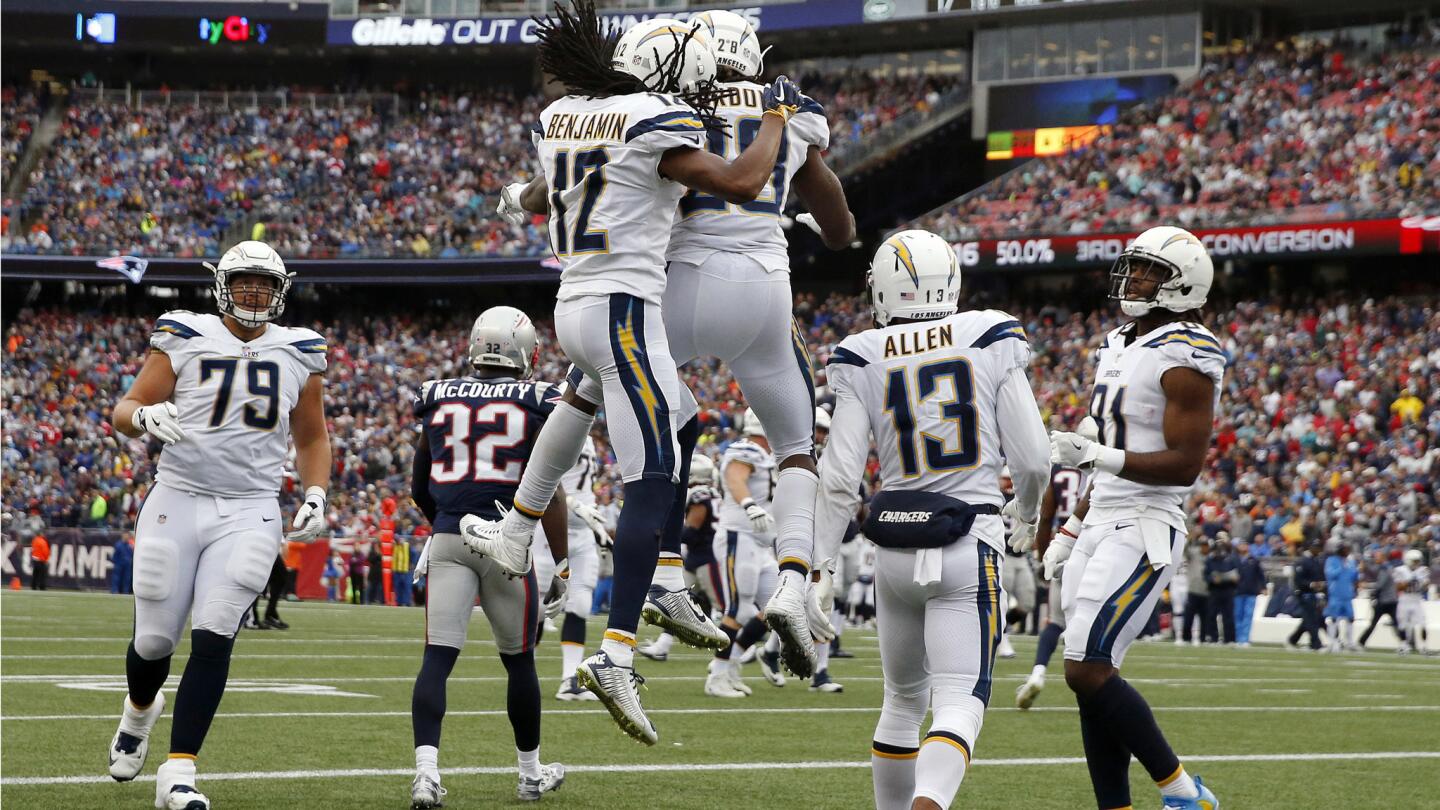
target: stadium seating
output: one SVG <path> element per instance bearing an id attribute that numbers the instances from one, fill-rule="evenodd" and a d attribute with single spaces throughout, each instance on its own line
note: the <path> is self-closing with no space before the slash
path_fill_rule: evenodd
<path id="1" fill-rule="evenodd" d="M 1138 231 L 1160 220 L 1192 229 L 1231 225 L 1409 215 L 1440 210 L 1440 140 L 1433 136 L 1440 127 L 1440 58 L 1433 49 L 1372 54 L 1285 45 L 1256 49 L 1209 61 L 1200 79 L 1171 95 L 1138 108 L 1092 144 L 1061 157 L 1032 161 L 916 222 L 957 242 L 1017 235 Z"/>
<path id="2" fill-rule="evenodd" d="M 1265 540 L 1266 552 L 1285 554 L 1301 539 L 1343 538 L 1378 547 L 1440 542 L 1440 336 L 1440 312 L 1422 301 L 1391 298 L 1362 303 L 1333 297 L 1295 308 L 1257 301 L 1241 302 L 1215 315 L 1211 324 L 1233 359 L 1220 407 L 1215 448 L 1191 504 L 1198 531 Z M 6 332 L 7 367 L 3 449 L 5 513 L 49 525 L 130 526 L 154 469 L 158 446 L 119 437 L 104 423 L 110 406 L 137 373 L 151 323 L 145 320 L 82 311 L 24 311 Z M 339 536 L 361 533 L 386 495 L 407 493 L 414 435 L 407 404 L 424 379 L 452 374 L 469 321 L 458 315 L 418 319 L 382 314 L 340 317 L 310 324 L 332 339 L 326 403 L 336 452 L 330 527 Z M 1045 417 L 1052 427 L 1073 426 L 1086 410 L 1086 357 L 1115 323 L 1112 314 L 1015 305 L 1036 353 L 1032 376 Z M 699 361 L 683 375 L 701 402 L 702 451 L 716 453 L 736 437 L 734 422 L 745 406 L 737 386 L 715 364 Z M 869 325 L 869 312 L 857 297 L 797 297 L 797 316 L 816 363 L 822 365 L 843 335 Z M 541 379 L 559 380 L 567 368 L 548 326 L 542 323 Z M 397 517 L 399 533 L 410 533 L 424 522 L 408 505 Z M 608 464 L 599 495 L 607 502 L 619 484 Z M 91 508 L 97 493 L 109 501 L 105 518 L 92 521 Z M 600 453 L 608 456 L 601 429 Z"/>

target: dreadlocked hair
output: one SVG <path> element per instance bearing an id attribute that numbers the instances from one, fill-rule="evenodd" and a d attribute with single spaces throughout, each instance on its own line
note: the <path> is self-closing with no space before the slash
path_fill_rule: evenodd
<path id="1" fill-rule="evenodd" d="M 592 0 L 574 0 L 572 10 L 557 2 L 552 16 L 536 19 L 540 66 L 542 71 L 561 83 L 568 94 L 598 98 L 648 92 L 648 88 L 638 79 L 615 69 L 611 62 L 619 35 L 618 30 L 604 31 Z"/>

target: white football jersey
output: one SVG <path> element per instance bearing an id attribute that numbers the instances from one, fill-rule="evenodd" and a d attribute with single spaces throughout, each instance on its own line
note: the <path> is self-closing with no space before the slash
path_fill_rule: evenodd
<path id="1" fill-rule="evenodd" d="M 227 497 L 277 496 L 280 490 L 289 442 L 289 418 L 310 375 L 326 371 L 326 340 L 313 330 L 269 324 L 261 336 L 246 344 L 233 334 L 218 315 L 174 310 L 159 317 L 150 339 L 151 346 L 167 355 L 177 378 L 173 398 L 186 439 L 163 448 L 155 477 L 158 482 L 180 490 Z"/>
<path id="2" fill-rule="evenodd" d="M 750 496 L 758 506 L 769 510 L 772 493 L 775 460 L 772 452 L 749 440 L 740 440 L 730 445 L 725 452 L 719 466 L 719 479 L 723 485 L 728 467 L 735 462 L 742 462 L 754 468 L 747 479 Z M 751 532 L 751 523 L 733 493 L 726 489 L 720 506 L 719 523 L 721 530 Z"/>
<path id="3" fill-rule="evenodd" d="M 705 128 L 696 111 L 674 96 L 648 93 L 598 98 L 566 96 L 550 104 L 542 113 L 533 138 L 549 190 L 549 231 L 551 246 L 562 267 L 558 300 L 625 292 L 659 305 L 665 286 L 665 255 L 678 201 L 685 187 L 661 176 L 657 167 L 666 150 L 679 147 L 705 148 Z"/>
<path id="4" fill-rule="evenodd" d="M 1003 506 L 999 474 L 1005 462 L 997 412 L 998 391 L 1014 368 L 1027 369 L 1032 354 L 1021 324 L 1004 311 L 986 310 L 960 312 L 943 319 L 895 325 L 850 335 L 838 345 L 827 366 L 827 379 L 836 396 L 853 396 L 865 405 L 880 462 L 883 488 L 940 493 L 975 505 Z"/>
<path id="5" fill-rule="evenodd" d="M 1410 604 L 1418 604 L 1424 600 L 1430 581 L 1430 570 L 1422 565 L 1419 569 L 1412 569 L 1407 566 L 1401 566 L 1394 569 L 1392 575 L 1397 586 L 1398 599 L 1401 603 Z"/>
<path id="6" fill-rule="evenodd" d="M 1055 498 L 1056 509 L 1055 514 L 1056 526 L 1063 525 L 1071 516 L 1084 496 L 1091 474 L 1076 468 L 1053 465 L 1050 485 Z"/>
<path id="7" fill-rule="evenodd" d="M 1089 413 L 1100 426 L 1099 440 L 1108 446 L 1140 453 L 1163 451 L 1167 447 L 1162 430 L 1166 399 L 1160 383 L 1164 372 L 1176 367 L 1192 368 L 1210 378 L 1214 384 L 1214 404 L 1218 406 L 1228 356 L 1212 333 L 1201 324 L 1175 321 L 1138 336 L 1133 322 L 1109 332 L 1097 354 L 1096 372 Z M 1106 521 L 1127 514 L 1145 513 L 1183 530 L 1185 526 L 1184 500 L 1194 486 L 1143 485 L 1103 471 L 1095 471 L 1091 493 L 1091 508 L 1086 520 Z"/>
<path id="8" fill-rule="evenodd" d="M 785 208 L 792 179 L 807 160 L 809 147 L 828 148 L 829 130 L 822 106 L 808 98 L 787 125 L 771 182 L 754 202 L 736 205 L 707 194 L 689 190 L 679 201 L 679 218 L 673 231 L 667 259 L 699 266 L 715 252 L 746 254 L 770 271 L 789 271 L 788 244 L 779 221 Z M 728 160 L 735 160 L 755 139 L 763 119 L 762 97 L 765 87 L 752 82 L 722 83 L 727 92 L 716 113 L 729 126 L 726 132 L 710 132 L 707 139 L 710 151 Z"/>
<path id="9" fill-rule="evenodd" d="M 596 503 L 594 488 L 601 466 L 593 439 L 586 435 L 580 456 L 575 464 L 562 475 L 561 482 L 568 499 L 592 506 Z"/>

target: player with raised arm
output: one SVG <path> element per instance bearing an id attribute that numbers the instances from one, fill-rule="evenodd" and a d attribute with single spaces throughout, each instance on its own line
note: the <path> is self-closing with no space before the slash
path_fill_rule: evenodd
<path id="1" fill-rule="evenodd" d="M 1145 231 L 1120 255 L 1112 269 L 1110 295 L 1133 320 L 1107 334 L 1098 355 L 1089 413 L 1098 426 L 1098 438 L 1066 431 L 1050 434 L 1052 463 L 1095 473 L 1089 493 L 1043 554 L 1047 579 L 1063 564 L 1062 604 L 1065 612 L 1065 675 L 1079 705 L 1082 737 L 1097 803 L 1101 810 L 1131 806 L 1129 763 L 1133 754 L 1160 789 L 1165 810 L 1218 810 L 1219 802 L 1209 788 L 1186 772 L 1160 729 L 1146 700 L 1118 673 L 1128 648 L 1145 626 L 1182 557 L 1187 534 L 1184 504 L 1200 473 L 1210 446 L 1214 416 L 1228 358 L 1217 338 L 1198 321 L 1213 280 L 1213 264 L 1200 240 L 1184 229 L 1162 225 Z"/>
<path id="2" fill-rule="evenodd" d="M 995 310 L 957 312 L 961 273 L 952 247 L 935 233 L 912 230 L 891 235 L 877 251 L 868 277 L 877 328 L 845 337 L 830 358 L 826 375 L 837 400 L 822 465 L 816 541 L 817 559 L 827 559 L 836 549 L 853 514 L 873 434 L 885 486 L 871 501 L 864 535 L 878 546 L 875 587 L 885 697 L 871 747 L 875 803 L 880 810 L 930 810 L 949 807 L 970 763 L 992 687 L 992 669 L 1004 619 L 1005 596 L 1001 583 L 1005 515 L 1013 525 L 1009 544 L 1022 554 L 1032 546 L 1049 467 L 1044 427 L 1026 373 L 1031 351 L 1020 322 Z M 1014 474 L 1015 498 L 1003 501 L 998 474 L 1006 463 Z M 934 719 L 922 744 L 919 733 L 928 709 Z"/>
<path id="3" fill-rule="evenodd" d="M 421 428 L 413 463 L 411 495 L 434 529 L 416 569 L 427 578 L 425 648 L 411 698 L 416 770 L 411 787 L 411 810 L 439 807 L 446 792 L 441 786 L 438 751 L 446 705 L 446 683 L 464 645 L 477 596 L 491 627 L 499 656 L 508 676 L 507 708 L 514 735 L 518 764 L 517 798 L 532 801 L 563 785 L 564 765 L 539 763 L 541 695 L 534 654 L 542 605 L 535 570 L 514 577 L 494 561 L 470 552 L 460 537 L 459 522 L 468 513 L 499 518 L 497 503 L 510 502 L 541 427 L 552 412 L 560 394 L 556 386 L 529 380 L 538 354 L 538 341 L 532 321 L 518 309 L 502 305 L 484 311 L 472 325 L 467 352 L 469 375 L 425 382 L 413 406 Z M 567 512 L 565 492 L 559 489 L 544 514 L 543 531 L 557 565 L 542 606 L 547 615 L 557 615 L 566 603 Z"/>
<path id="4" fill-rule="evenodd" d="M 561 6 L 537 27 L 542 71 L 565 87 L 567 95 L 545 108 L 534 136 L 543 173 L 517 194 L 525 210 L 550 213 L 550 243 L 563 268 L 554 321 L 561 347 L 584 376 L 574 391 L 567 393 L 542 432 L 510 510 L 500 522 L 468 517 L 461 527 L 472 547 L 518 575 L 530 570 L 530 542 L 535 524 L 564 472 L 574 463 L 598 406 L 604 403 L 610 436 L 625 485 L 624 502 L 616 532 L 612 608 L 601 649 L 581 663 L 576 678 L 599 697 L 623 731 L 644 744 L 655 745 L 659 736 L 641 704 L 637 686 L 643 682 L 633 667 L 635 633 L 641 614 L 696 646 L 719 648 L 730 641 L 695 605 L 684 586 L 682 557 L 678 549 L 659 550 L 659 540 L 671 524 L 678 537 L 684 483 L 674 421 L 681 388 L 659 308 L 666 284 L 664 251 L 677 204 L 687 186 L 738 204 L 754 200 L 771 179 L 787 121 L 799 110 L 802 96 L 783 77 L 765 91 L 763 119 L 750 148 L 730 162 L 705 150 L 707 127 L 712 126 L 714 63 L 704 26 L 662 19 L 640 23 L 619 39 L 604 33 L 592 2 L 582 0 L 571 11 Z"/>
<path id="5" fill-rule="evenodd" d="M 159 317 L 150 338 L 151 351 L 131 388 L 112 410 L 114 428 L 130 438 L 152 436 L 163 442 L 155 482 L 137 518 L 133 569 L 135 605 L 133 636 L 126 655 L 127 694 L 120 723 L 109 747 L 109 772 L 116 781 L 132 781 L 143 769 L 152 728 L 166 707 L 162 686 L 188 618 L 191 623 L 191 653 L 175 695 L 169 757 L 156 772 L 155 806 L 164 810 L 209 810 L 211 801 L 196 789 L 196 760 L 224 694 L 235 636 L 248 608 L 265 586 L 283 539 L 279 495 L 290 437 L 295 443 L 295 466 L 306 495 L 291 523 L 290 541 L 310 542 L 322 533 L 332 457 L 322 402 L 327 341 L 313 330 L 276 325 L 295 275 L 270 245 L 248 240 L 231 247 L 212 270 L 219 315 L 174 310 Z"/>

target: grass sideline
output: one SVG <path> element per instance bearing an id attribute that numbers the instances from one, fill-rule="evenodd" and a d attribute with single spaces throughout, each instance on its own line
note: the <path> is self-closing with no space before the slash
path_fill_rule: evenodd
<path id="1" fill-rule="evenodd" d="M 1246 650 L 1184 647 L 1152 641 L 1133 648 L 1124 672 L 1146 695 L 1188 767 L 1216 788 L 1225 808 L 1440 808 L 1440 665 L 1440 661 L 1384 653 L 1332 656 L 1261 647 Z M 867 746 L 883 693 L 874 632 L 850 630 L 844 640 L 857 657 L 831 663 L 844 694 L 813 694 L 793 680 L 783 690 L 770 687 L 749 667 L 752 699 L 709 699 L 702 694 L 705 655 L 678 649 L 669 662 L 640 664 L 661 742 L 652 750 L 630 743 L 597 705 L 554 701 L 560 666 L 558 645 L 552 637 L 538 651 L 545 710 L 541 759 L 564 762 L 572 771 L 564 787 L 544 803 L 568 808 L 872 808 Z M 283 610 L 293 630 L 241 633 L 226 697 L 200 760 L 200 787 L 220 810 L 285 807 L 405 808 L 413 760 L 408 705 L 421 647 L 423 611 L 299 603 Z M 9 592 L 0 597 L 0 802 L 7 808 L 147 808 L 153 804 L 153 774 L 168 740 L 169 717 L 157 725 L 156 747 L 142 780 L 122 785 L 107 781 L 104 756 L 124 689 L 123 658 L 132 620 L 128 598 L 94 594 Z M 1057 670 L 1034 712 L 1013 709 L 1013 691 L 1030 668 L 1034 639 L 1021 637 L 1018 658 L 999 661 L 991 709 L 976 749 L 977 760 L 954 804 L 955 808 L 1093 808 L 1072 701 Z M 477 616 L 450 687 L 441 761 L 449 809 L 516 806 L 513 745 L 504 715 L 504 679 L 485 621 Z M 1159 806 L 1158 794 L 1137 765 L 1131 768 L 1136 807 Z M 189 645 L 184 642 L 174 662 L 169 690 L 178 680 Z"/>

